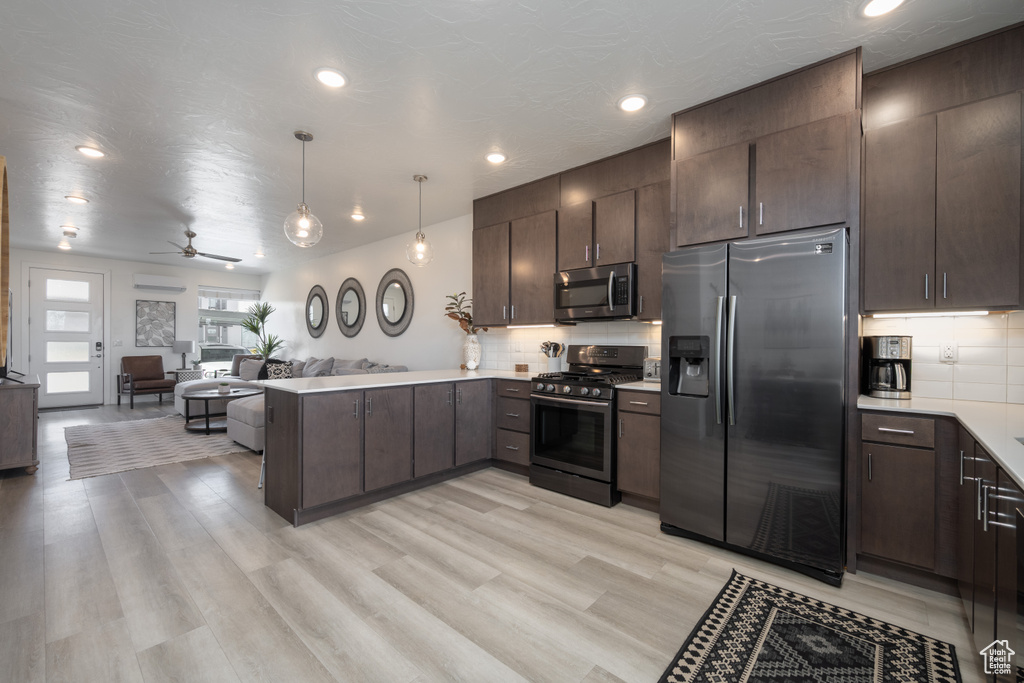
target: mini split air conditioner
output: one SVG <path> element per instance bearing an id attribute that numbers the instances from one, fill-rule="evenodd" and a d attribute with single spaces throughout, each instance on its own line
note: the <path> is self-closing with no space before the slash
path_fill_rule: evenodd
<path id="1" fill-rule="evenodd" d="M 185 283 L 177 278 L 163 276 L 139 274 L 133 274 L 133 287 L 136 289 L 144 289 L 157 290 L 169 292 L 183 292 L 187 289 Z"/>

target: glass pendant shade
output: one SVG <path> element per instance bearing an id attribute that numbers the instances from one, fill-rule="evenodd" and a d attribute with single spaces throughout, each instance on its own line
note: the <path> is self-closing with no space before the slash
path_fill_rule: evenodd
<path id="1" fill-rule="evenodd" d="M 433 257 L 433 247 L 422 232 L 418 232 L 415 241 L 407 244 L 406 251 L 407 259 L 414 265 L 421 267 L 426 265 L 432 261 Z"/>
<path id="2" fill-rule="evenodd" d="M 305 248 L 315 246 L 323 236 L 323 226 L 320 220 L 312 214 L 305 203 L 300 203 L 296 211 L 289 214 L 284 223 L 284 232 L 289 241 L 297 246 Z"/>

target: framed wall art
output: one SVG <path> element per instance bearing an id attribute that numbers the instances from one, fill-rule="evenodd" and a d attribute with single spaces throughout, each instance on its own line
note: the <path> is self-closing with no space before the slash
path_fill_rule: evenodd
<path id="1" fill-rule="evenodd" d="M 136 300 L 136 347 L 172 347 L 175 339 L 175 302 Z"/>

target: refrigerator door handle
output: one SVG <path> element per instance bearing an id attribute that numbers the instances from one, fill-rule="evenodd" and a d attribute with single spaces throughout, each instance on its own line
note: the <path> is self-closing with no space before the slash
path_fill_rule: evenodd
<path id="1" fill-rule="evenodd" d="M 717 311 L 715 329 L 714 365 L 715 379 L 715 397 L 716 419 L 716 424 L 722 424 L 722 400 L 723 402 L 721 376 L 722 366 L 721 362 L 722 340 L 724 296 L 719 296 L 717 299 Z"/>
<path id="2" fill-rule="evenodd" d="M 727 356 L 727 381 L 726 392 L 728 399 L 728 416 L 730 425 L 735 425 L 734 366 L 735 336 L 735 323 L 737 296 L 731 294 L 729 305 L 729 326 L 727 340 L 728 347 Z"/>

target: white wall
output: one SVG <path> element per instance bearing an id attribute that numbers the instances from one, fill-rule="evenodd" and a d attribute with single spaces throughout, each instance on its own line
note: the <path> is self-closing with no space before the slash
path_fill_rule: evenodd
<path id="1" fill-rule="evenodd" d="M 169 348 L 135 347 L 135 301 L 139 299 L 174 301 L 176 305 L 176 333 L 180 339 L 196 340 L 198 333 L 198 284 L 239 288 L 260 289 L 262 279 L 256 275 L 235 274 L 226 270 L 219 271 L 80 256 L 72 253 L 54 253 L 12 249 L 10 257 L 11 273 L 10 280 L 15 309 L 12 321 L 14 352 L 11 356 L 11 368 L 21 372 L 35 372 L 28 361 L 28 294 L 24 285 L 31 267 L 77 270 L 103 273 L 110 277 L 106 285 L 110 296 L 105 328 L 104 345 L 107 351 L 104 378 L 105 402 L 110 403 L 116 401 L 115 377 L 123 355 L 163 355 L 165 370 L 180 367 L 181 357 Z M 185 282 L 187 289 L 181 293 L 133 289 L 132 282 L 135 273 L 176 277 Z"/>
<path id="2" fill-rule="evenodd" d="M 412 370 L 456 368 L 460 365 L 463 334 L 457 324 L 443 315 L 446 295 L 463 291 L 472 292 L 472 215 L 468 215 L 423 228 L 434 249 L 434 260 L 424 268 L 415 267 L 405 258 L 405 247 L 416 231 L 304 263 L 300 266 L 265 276 L 263 282 L 263 300 L 271 303 L 278 310 L 268 319 L 267 330 L 285 339 L 288 346 L 278 356 L 303 360 L 310 356 L 368 360 L 395 365 L 406 365 Z M 388 337 L 381 331 L 373 308 L 379 282 L 386 271 L 398 267 L 410 277 L 414 295 L 414 312 L 408 329 L 398 337 Z M 336 299 L 341 283 L 350 276 L 356 278 L 364 289 L 368 308 L 362 330 L 353 338 L 343 337 L 337 324 Z M 303 317 L 305 302 L 310 289 L 319 284 L 326 290 L 329 300 L 329 318 L 326 332 L 315 340 L 308 334 Z"/>
<path id="3" fill-rule="evenodd" d="M 913 337 L 912 356 L 911 393 L 917 397 L 1016 403 L 1024 403 L 1024 312 L 993 314 L 985 316 L 952 316 L 917 318 L 864 318 L 862 335 L 908 335 Z M 956 363 L 948 364 L 939 362 L 939 344 L 944 341 L 954 341 L 958 344 L 959 357 Z"/>

